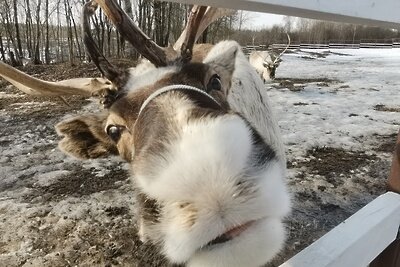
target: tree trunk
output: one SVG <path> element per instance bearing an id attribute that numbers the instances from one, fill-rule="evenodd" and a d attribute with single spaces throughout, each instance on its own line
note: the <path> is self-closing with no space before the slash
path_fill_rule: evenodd
<path id="1" fill-rule="evenodd" d="M 123 0 L 126 14 L 127 13 L 129 17 L 133 19 L 133 12 L 131 0 Z M 126 43 L 123 37 L 121 35 L 120 38 L 120 43 L 121 55 L 124 56 L 125 54 L 126 47 Z M 128 44 L 128 54 L 131 58 L 135 53 L 135 49 L 132 46 Z"/>
<path id="2" fill-rule="evenodd" d="M 8 39 L 11 40 L 11 43 L 13 47 L 14 52 L 10 51 L 9 47 L 9 52 L 10 58 L 12 62 L 12 65 L 15 66 L 21 65 L 21 63 L 20 59 L 18 55 L 18 49 L 17 45 L 15 41 L 15 37 L 13 33 L 13 27 L 11 23 L 11 17 L 10 19 L 11 13 L 10 7 L 7 2 L 6 0 L 4 6 L 5 10 L 4 14 L 2 13 L 1 13 L 3 24 L 5 27 L 6 31 L 8 35 Z"/>
<path id="3" fill-rule="evenodd" d="M 49 0 L 45 0 L 45 26 L 46 30 L 45 41 L 45 62 L 46 64 L 50 64 L 50 57 L 49 40 Z"/>
<path id="4" fill-rule="evenodd" d="M 25 0 L 26 6 L 26 44 L 28 53 L 28 57 L 31 58 L 33 57 L 33 42 L 32 44 L 33 38 L 33 24 L 31 11 L 30 6 L 30 0 Z"/>
<path id="5" fill-rule="evenodd" d="M 64 1 L 64 2 L 66 21 L 67 19 L 67 34 L 68 38 L 69 56 L 69 61 L 72 67 L 74 64 L 74 56 L 73 41 L 73 37 L 71 21 L 70 14 L 71 14 L 70 9 L 69 1 L 67 0 Z"/>
<path id="6" fill-rule="evenodd" d="M 40 24 L 40 18 L 41 0 L 38 0 L 37 4 L 36 17 L 36 35 L 34 53 L 33 60 L 33 64 L 41 64 L 40 53 L 40 31 L 41 33 Z"/>
<path id="7" fill-rule="evenodd" d="M 56 32 L 57 44 L 57 61 L 59 62 L 63 62 L 64 60 L 63 50 L 62 41 L 62 28 L 61 24 L 60 7 L 60 2 L 58 2 L 56 11 L 57 13 L 57 28 Z"/>
<path id="8" fill-rule="evenodd" d="M 21 42 L 20 31 L 18 17 L 17 0 L 13 0 L 14 17 L 15 29 L 17 43 L 18 55 L 21 59 L 24 56 L 23 53 Z"/>
<path id="9" fill-rule="evenodd" d="M 6 60 L 5 55 L 3 44 L 2 39 L 3 41 L 3 37 L 1 31 L 0 34 L 0 46 L 1 60 L 4 61 Z"/>
<path id="10" fill-rule="evenodd" d="M 82 53 L 80 43 L 80 34 L 78 34 L 77 28 L 74 17 L 72 13 L 71 7 L 69 5 L 69 9 L 71 21 L 73 26 L 75 35 L 76 41 L 78 52 L 79 57 L 81 60 L 82 56 Z M 71 38 L 73 38 L 72 36 L 71 34 Z M 72 29 L 71 30 L 72 32 Z"/>

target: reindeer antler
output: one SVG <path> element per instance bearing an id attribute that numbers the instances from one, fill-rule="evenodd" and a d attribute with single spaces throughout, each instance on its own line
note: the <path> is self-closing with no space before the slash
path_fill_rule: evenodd
<path id="1" fill-rule="evenodd" d="M 85 95 L 87 96 L 96 95 L 107 98 L 107 92 L 119 92 L 114 89 L 122 87 L 126 81 L 126 75 L 112 64 L 104 57 L 95 43 L 91 33 L 90 23 L 90 19 L 97 7 L 99 5 L 121 34 L 127 40 L 134 46 L 136 50 L 156 66 L 164 66 L 176 61 L 180 53 L 184 62 L 191 59 L 194 44 L 204 30 L 214 21 L 220 17 L 231 14 L 232 10 L 194 6 L 187 26 L 175 45 L 173 49 L 169 49 L 160 47 L 139 29 L 132 20 L 121 8 L 114 0 L 90 0 L 84 5 L 82 17 L 82 27 L 84 35 L 84 42 L 88 52 L 94 62 L 105 78 L 79 78 L 66 80 L 55 82 L 50 82 L 35 78 L 20 71 L 0 61 L 0 75 L 19 89 L 27 94 L 36 95 L 50 95 L 54 96 L 69 95 Z"/>
<path id="2" fill-rule="evenodd" d="M 192 56 L 194 43 L 195 43 L 197 39 L 196 38 L 200 24 L 202 20 L 207 9 L 207 7 L 203 6 L 194 6 L 191 11 L 189 17 L 186 29 L 186 34 L 183 42 L 180 49 L 181 49 L 181 53 L 182 61 L 184 62 L 188 62 L 190 61 Z"/>
<path id="3" fill-rule="evenodd" d="M 0 61 L 0 75 L 19 89 L 24 92 L 31 95 L 47 95 L 51 96 L 70 95 L 83 95 L 90 96 L 100 90 L 109 89 L 113 86 L 110 81 L 103 78 L 80 78 L 65 80 L 57 82 L 50 82 L 35 78 L 20 71 Z"/>
<path id="4" fill-rule="evenodd" d="M 82 24 L 83 40 L 87 51 L 93 61 L 102 74 L 109 80 L 115 84 L 119 84 L 119 77 L 121 76 L 121 72 L 105 58 L 103 54 L 101 53 L 92 36 L 90 24 L 90 18 L 95 12 L 98 6 L 96 2 L 90 0 L 84 4 L 82 12 Z"/>
<path id="5" fill-rule="evenodd" d="M 275 59 L 273 63 L 274 66 L 280 58 L 286 51 L 289 47 L 291 42 L 291 41 L 290 37 L 288 33 L 286 33 L 288 39 L 288 43 L 286 47 Z"/>
<path id="6" fill-rule="evenodd" d="M 211 7 L 207 7 L 207 8 L 203 16 L 201 17 L 199 25 L 196 32 L 192 32 L 192 34 L 195 34 L 195 43 L 200 36 L 209 25 L 213 22 L 222 17 L 232 15 L 236 10 L 228 9 Z M 187 38 L 188 32 L 191 31 L 190 25 L 194 24 L 188 22 L 185 28 L 173 47 L 177 52 L 181 48 L 184 42 Z M 198 6 L 193 6 L 189 16 L 189 20 L 194 19 L 199 17 L 198 15 L 194 16 L 194 13 L 199 10 Z"/>
<path id="7" fill-rule="evenodd" d="M 95 0 L 101 7 L 104 12 L 124 38 L 129 41 L 138 52 L 146 58 L 157 67 L 161 66 L 165 66 L 176 58 L 176 55 L 169 55 L 167 49 L 163 48 L 159 46 L 141 30 L 136 25 L 128 15 L 122 9 L 114 0 Z"/>

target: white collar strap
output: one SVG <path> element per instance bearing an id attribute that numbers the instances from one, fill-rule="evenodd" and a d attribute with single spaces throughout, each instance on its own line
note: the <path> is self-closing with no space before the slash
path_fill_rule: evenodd
<path id="1" fill-rule="evenodd" d="M 140 116 L 141 113 L 145 108 L 153 99 L 162 94 L 169 91 L 178 90 L 185 90 L 194 91 L 203 95 L 209 98 L 210 99 L 219 106 L 221 106 L 213 97 L 204 91 L 195 87 L 187 85 L 182 84 L 178 84 L 176 85 L 171 85 L 163 87 L 159 89 L 154 92 L 145 100 L 141 106 L 138 116 Z"/>

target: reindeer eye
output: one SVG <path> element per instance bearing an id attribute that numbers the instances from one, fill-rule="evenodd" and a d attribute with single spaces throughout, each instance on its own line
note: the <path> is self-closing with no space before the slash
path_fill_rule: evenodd
<path id="1" fill-rule="evenodd" d="M 273 68 L 270 64 L 266 63 L 263 63 L 263 67 L 265 68 L 272 69 Z"/>
<path id="2" fill-rule="evenodd" d="M 218 90 L 218 91 L 222 89 L 222 85 L 221 83 L 220 76 L 216 74 L 214 74 L 210 79 L 207 85 L 207 92 L 210 92 L 212 90 Z"/>
<path id="3" fill-rule="evenodd" d="M 109 125 L 108 127 L 107 125 L 106 132 L 107 134 L 115 143 L 116 141 L 117 143 L 121 136 L 122 128 L 121 126 L 113 125 Z"/>

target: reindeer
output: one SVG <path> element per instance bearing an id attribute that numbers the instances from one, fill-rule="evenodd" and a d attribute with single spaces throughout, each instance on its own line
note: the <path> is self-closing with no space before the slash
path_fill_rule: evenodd
<path id="1" fill-rule="evenodd" d="M 223 41 L 215 45 L 194 45 L 201 29 L 223 13 L 211 8 L 194 6 L 190 15 L 179 50 L 159 47 L 143 33 L 113 0 L 100 0 L 86 3 L 83 9 L 84 40 L 90 56 L 105 78 L 84 78 L 53 82 L 47 82 L 31 77 L 4 64 L 0 63 L 0 75 L 28 94 L 39 94 L 56 96 L 73 94 L 98 96 L 106 108 L 105 112 L 81 115 L 62 121 L 55 126 L 61 138 L 59 146 L 62 151 L 77 158 L 86 159 L 118 155 L 129 164 L 131 171 L 130 179 L 137 194 L 139 236 L 143 242 L 151 242 L 172 264 L 183 264 L 191 267 L 202 266 L 261 266 L 270 260 L 282 247 L 286 235 L 282 221 L 291 208 L 285 182 L 286 164 L 281 136 L 262 82 L 235 41 Z M 118 70 L 100 53 L 91 36 L 89 19 L 98 3 L 120 32 L 149 61 L 144 61 L 135 68 L 125 71 Z"/>
<path id="2" fill-rule="evenodd" d="M 261 77 L 264 82 L 274 80 L 275 78 L 275 73 L 277 68 L 282 61 L 281 57 L 286 51 L 290 45 L 290 37 L 287 33 L 288 44 L 284 50 L 278 55 L 275 54 L 269 51 L 257 51 L 255 50 L 251 52 L 249 56 L 249 60 L 250 64 L 254 67 Z"/>

